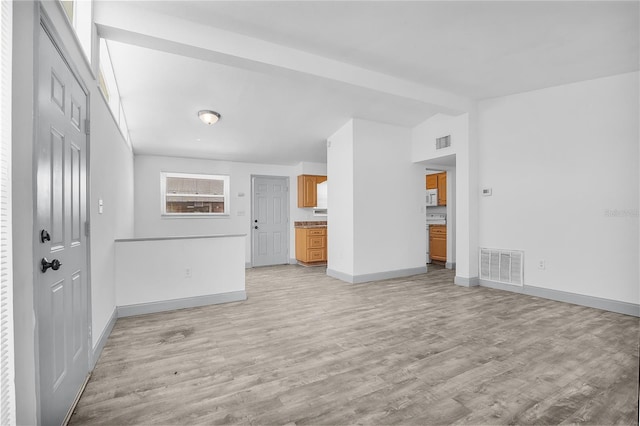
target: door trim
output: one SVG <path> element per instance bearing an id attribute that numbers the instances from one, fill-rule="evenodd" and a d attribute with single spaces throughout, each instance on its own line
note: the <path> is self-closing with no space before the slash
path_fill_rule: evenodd
<path id="1" fill-rule="evenodd" d="M 86 98 L 86 119 L 90 122 L 91 113 L 90 109 L 91 101 L 91 93 L 74 63 L 70 60 L 71 56 L 63 42 L 61 37 L 48 13 L 42 3 L 38 2 L 35 12 L 33 63 L 34 74 L 33 79 L 33 138 L 32 143 L 33 151 L 32 166 L 33 186 L 31 190 L 33 199 L 33 215 L 32 219 L 33 239 L 32 249 L 33 267 L 33 306 L 35 314 L 38 305 L 36 286 L 40 279 L 37 259 L 39 244 L 36 237 L 39 233 L 37 211 L 38 135 L 39 97 L 40 93 L 38 83 L 40 63 L 40 54 L 42 47 L 39 42 L 39 34 L 41 30 L 45 32 L 78 83 Z M 87 314 L 88 339 L 87 344 L 88 358 L 87 373 L 88 377 L 95 364 L 92 341 L 91 269 L 90 240 L 92 234 L 86 235 L 86 250 Z M 42 411 L 40 373 L 39 323 L 37 315 L 35 315 L 34 334 L 35 387 L 36 407 L 36 416 L 38 423 L 42 423 Z M 90 209 L 91 204 L 90 153 L 90 134 L 86 134 L 86 213 L 87 222 L 91 224 Z"/>
<path id="2" fill-rule="evenodd" d="M 291 194 L 290 177 L 288 176 L 267 175 L 257 174 L 250 174 L 251 190 L 251 197 L 249 206 L 250 210 L 249 219 L 249 234 L 251 250 L 251 259 L 246 265 L 247 268 L 253 268 L 254 249 L 253 238 L 253 232 L 252 228 L 254 209 L 254 201 L 255 189 L 254 184 L 255 178 L 278 178 L 283 179 L 286 181 L 288 196 L 286 213 L 287 211 L 287 223 L 288 225 L 286 230 L 287 246 L 287 255 L 288 263 L 290 263 L 291 245 L 291 235 L 290 231 L 291 221 Z"/>

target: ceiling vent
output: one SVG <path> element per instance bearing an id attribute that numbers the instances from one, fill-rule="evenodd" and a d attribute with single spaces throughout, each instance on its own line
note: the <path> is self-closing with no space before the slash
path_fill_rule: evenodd
<path id="1" fill-rule="evenodd" d="M 449 135 L 442 137 L 436 139 L 436 150 L 446 148 L 451 146 L 451 137 L 452 136 Z"/>
<path id="2" fill-rule="evenodd" d="M 493 281 L 512 285 L 523 286 L 523 275 L 524 251 L 506 250 L 480 248 L 480 279 Z"/>

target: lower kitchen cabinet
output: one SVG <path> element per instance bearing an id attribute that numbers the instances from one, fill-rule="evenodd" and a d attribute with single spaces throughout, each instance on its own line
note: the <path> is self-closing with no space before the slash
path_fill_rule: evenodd
<path id="1" fill-rule="evenodd" d="M 303 264 L 318 264 L 327 262 L 327 227 L 315 227 L 313 228 L 296 228 L 295 231 L 296 239 L 295 243 L 296 247 L 296 259 Z"/>
<path id="2" fill-rule="evenodd" d="M 446 225 L 429 225 L 429 248 L 430 256 L 432 260 L 442 261 L 446 261 L 447 241 L 447 234 Z"/>

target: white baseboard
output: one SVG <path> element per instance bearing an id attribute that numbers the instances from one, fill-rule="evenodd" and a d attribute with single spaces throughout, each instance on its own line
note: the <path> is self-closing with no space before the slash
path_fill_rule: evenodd
<path id="1" fill-rule="evenodd" d="M 232 292 L 177 299 L 156 302 L 119 306 L 117 308 L 118 318 L 145 314 L 161 312 L 187 308 L 226 303 L 227 303 L 247 300 L 246 291 L 236 291 Z"/>
<path id="2" fill-rule="evenodd" d="M 117 312 L 117 306 L 113 311 L 110 318 L 102 332 L 97 342 L 92 350 L 91 359 L 91 365 L 90 370 L 93 370 L 103 350 L 116 322 L 118 317 Z"/>
<path id="3" fill-rule="evenodd" d="M 629 315 L 637 317 L 640 317 L 640 304 L 636 304 L 584 295 L 539 287 L 533 286 L 517 286 L 481 279 L 479 282 L 480 286 L 523 294 L 568 303 Z"/>
<path id="4" fill-rule="evenodd" d="M 454 284 L 461 286 L 468 287 L 474 287 L 479 285 L 479 277 L 473 277 L 469 278 L 465 277 L 455 276 L 454 280 Z"/>
<path id="5" fill-rule="evenodd" d="M 411 268 L 367 274 L 356 275 L 352 275 L 329 269 L 327 269 L 327 275 L 349 283 L 362 283 L 366 282 L 377 281 L 394 278 L 398 278 L 426 273 L 427 271 L 426 265 L 421 267 Z"/>

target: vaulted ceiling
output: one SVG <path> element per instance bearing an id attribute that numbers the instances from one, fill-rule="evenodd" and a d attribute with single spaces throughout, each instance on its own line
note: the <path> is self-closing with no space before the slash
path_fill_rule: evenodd
<path id="1" fill-rule="evenodd" d="M 135 152 L 139 153 L 280 164 L 326 160 L 325 140 L 352 116 L 411 127 L 439 112 L 462 113 L 476 100 L 639 70 L 639 3 L 602 1 L 568 2 L 441 2 L 243 1 L 231 2 L 209 1 L 96 1 L 95 14 L 99 35 L 107 39 Z M 222 114 L 222 120 L 214 126 L 203 125 L 195 115 L 199 109 L 213 109 Z"/>

